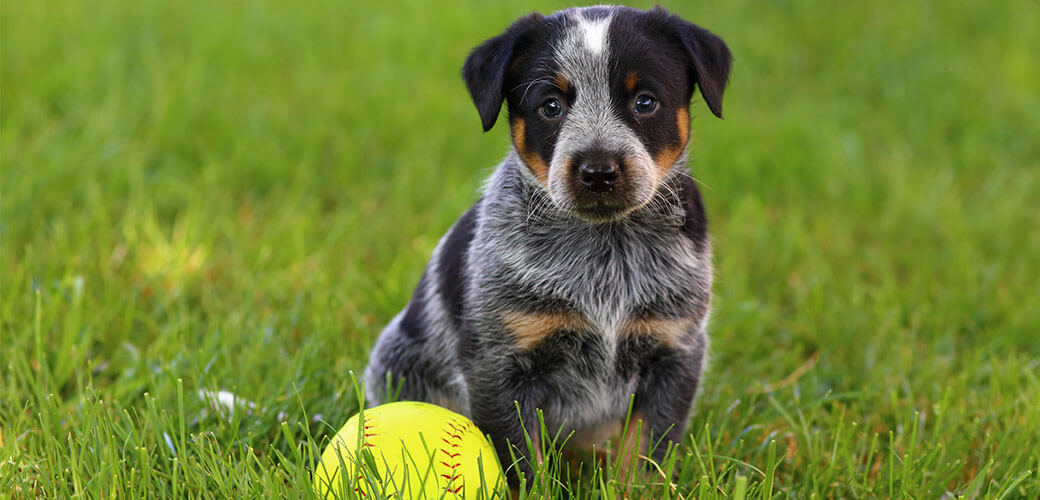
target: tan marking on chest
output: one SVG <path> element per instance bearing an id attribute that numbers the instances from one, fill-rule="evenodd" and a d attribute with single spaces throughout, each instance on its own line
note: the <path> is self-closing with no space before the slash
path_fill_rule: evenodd
<path id="1" fill-rule="evenodd" d="M 628 336 L 649 336 L 668 346 L 675 346 L 692 328 L 694 323 L 692 319 L 688 318 L 673 319 L 669 318 L 654 318 L 637 318 L 629 321 L 623 328 L 622 333 Z"/>
<path id="2" fill-rule="evenodd" d="M 659 176 L 663 177 L 684 151 L 689 137 L 689 114 L 687 108 L 680 108 L 676 114 L 676 130 L 678 137 L 678 144 L 663 149 L 653 157 L 659 171 Z"/>
<path id="3" fill-rule="evenodd" d="M 505 326 L 513 335 L 517 347 L 522 350 L 532 349 L 547 337 L 557 331 L 564 330 L 582 330 L 590 328 L 587 322 L 580 315 L 569 313 L 531 313 L 515 311 L 507 311 L 501 314 L 501 318 Z"/>
<path id="4" fill-rule="evenodd" d="M 524 119 L 518 118 L 511 123 L 512 140 L 518 154 L 535 176 L 543 185 L 547 185 L 547 180 L 549 167 L 541 157 L 535 152 L 529 149 L 526 144 L 526 125 Z"/>

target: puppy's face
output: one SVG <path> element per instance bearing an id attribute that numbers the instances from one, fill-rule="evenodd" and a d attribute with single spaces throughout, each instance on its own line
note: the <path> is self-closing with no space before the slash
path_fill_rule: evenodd
<path id="1" fill-rule="evenodd" d="M 507 103 L 514 147 L 533 178 L 544 188 L 558 207 L 592 222 L 618 219 L 649 202 L 664 177 L 684 154 L 689 137 L 689 101 L 697 84 L 713 112 L 721 117 L 721 96 L 730 65 L 730 54 L 724 43 L 715 36 L 660 9 L 645 11 L 620 7 L 595 7 L 565 10 L 548 17 L 535 14 L 518 20 L 503 34 L 486 42 L 471 53 L 463 72 L 487 131 L 494 124 L 503 98 Z"/>

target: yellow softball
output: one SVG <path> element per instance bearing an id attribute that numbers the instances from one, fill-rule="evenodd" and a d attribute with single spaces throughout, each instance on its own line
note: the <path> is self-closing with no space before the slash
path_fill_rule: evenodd
<path id="1" fill-rule="evenodd" d="M 473 422 L 466 417 L 432 404 L 408 401 L 387 404 L 367 409 L 349 419 L 327 446 L 314 476 L 314 487 L 318 497 L 327 499 L 372 498 L 372 493 L 403 500 L 488 500 L 505 497 L 500 494 L 505 486 L 505 477 L 493 447 Z"/>

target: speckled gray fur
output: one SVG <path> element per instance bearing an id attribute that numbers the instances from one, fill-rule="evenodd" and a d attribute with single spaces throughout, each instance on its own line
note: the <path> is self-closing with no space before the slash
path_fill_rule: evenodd
<path id="1" fill-rule="evenodd" d="M 387 400 L 387 380 L 400 386 L 400 399 L 431 401 L 470 416 L 494 441 L 504 465 L 509 466 L 507 444 L 523 444 L 525 431 L 538 443 L 536 409 L 542 410 L 547 428 L 572 433 L 574 443 L 599 440 L 599 428 L 624 419 L 631 399 L 645 422 L 647 435 L 678 442 L 684 432 L 707 354 L 706 326 L 709 315 L 712 277 L 711 254 L 700 196 L 686 166 L 686 149 L 669 169 L 657 169 L 646 147 L 612 107 L 605 67 L 611 46 L 606 28 L 595 23 L 609 23 L 615 8 L 561 11 L 568 33 L 557 46 L 556 62 L 579 90 L 567 119 L 562 124 L 544 186 L 513 150 L 499 166 L 486 184 L 482 197 L 440 241 L 408 306 L 381 332 L 364 375 L 369 405 Z M 609 149 L 625 156 L 633 202 L 627 211 L 608 222 L 583 220 L 570 209 L 568 158 L 576 151 L 592 147 Z M 587 327 L 551 333 L 530 349 L 520 348 L 503 321 L 503 313 L 516 310 L 538 313 L 566 313 L 587 319 Z M 631 321 L 647 317 L 684 320 L 691 326 L 670 345 L 651 335 L 634 335 L 623 328 Z M 515 486 L 515 470 L 531 471 L 531 464 L 523 460 L 514 467 L 510 479 Z M 522 445 L 513 452 L 530 461 Z M 663 445 L 652 453 L 658 459 L 665 450 Z"/>

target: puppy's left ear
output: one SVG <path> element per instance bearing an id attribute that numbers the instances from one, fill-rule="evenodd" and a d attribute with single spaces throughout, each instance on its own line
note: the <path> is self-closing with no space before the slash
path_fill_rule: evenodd
<path id="1" fill-rule="evenodd" d="M 496 122 L 505 94 L 505 76 L 510 63 L 519 51 L 528 44 L 531 31 L 542 22 L 543 16 L 537 13 L 533 13 L 514 22 L 504 33 L 488 40 L 473 50 L 464 63 L 462 74 L 463 78 L 480 115 L 484 132 L 489 131 Z"/>
<path id="2" fill-rule="evenodd" d="M 690 58 L 690 66 L 689 71 L 691 80 L 699 86 L 701 93 L 709 108 L 717 117 L 722 118 L 722 96 L 728 80 L 732 59 L 730 51 L 725 43 L 717 36 L 705 29 L 686 21 L 675 15 L 669 15 L 669 23 Z"/>

